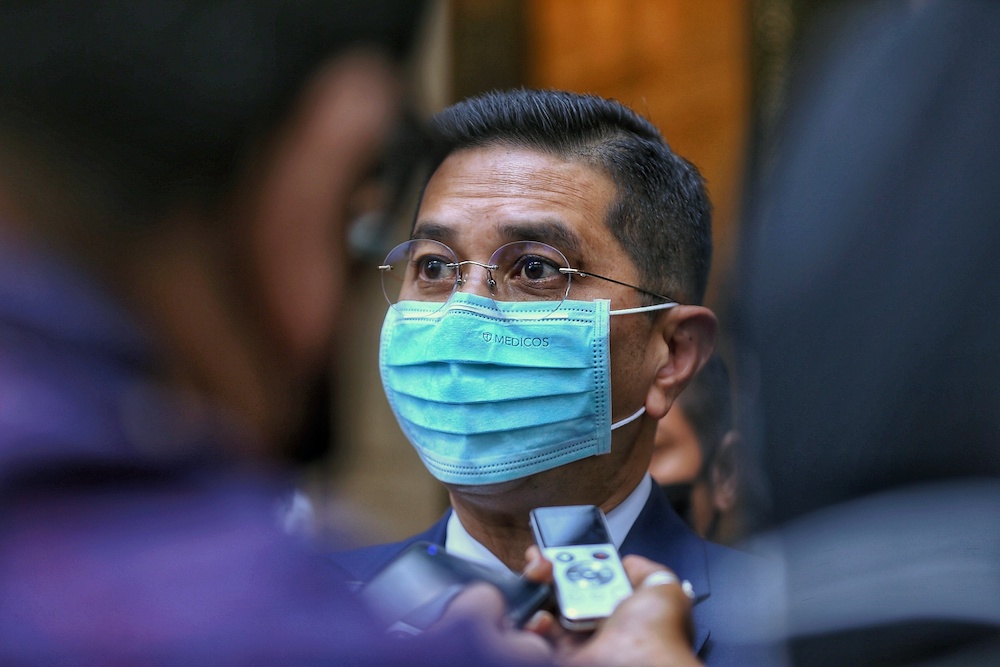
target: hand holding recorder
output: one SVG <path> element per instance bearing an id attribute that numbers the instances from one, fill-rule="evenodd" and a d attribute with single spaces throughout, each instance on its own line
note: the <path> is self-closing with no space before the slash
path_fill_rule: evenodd
<path id="1" fill-rule="evenodd" d="M 538 551 L 529 547 L 527 577 L 540 581 L 552 581 L 558 602 L 561 626 L 573 633 L 561 633 L 552 618 L 541 611 L 526 627 L 549 637 L 558 648 L 562 661 L 574 665 L 701 665 L 690 649 L 692 633 L 690 586 L 658 564 L 638 556 L 619 557 L 603 511 L 594 505 L 536 508 L 530 514 L 530 521 L 544 564 L 551 568 L 551 575 L 539 564 Z M 578 631 L 598 629 L 592 636 L 581 635 Z"/>
<path id="2" fill-rule="evenodd" d="M 568 630 L 593 630 L 599 621 L 610 616 L 619 603 L 632 593 L 632 588 L 615 546 L 604 514 L 600 508 L 592 505 L 535 508 L 530 514 L 530 522 L 538 545 L 544 557 L 552 563 L 554 585 L 560 611 L 560 621 Z"/>
<path id="3" fill-rule="evenodd" d="M 659 564 L 639 556 L 629 555 L 621 560 L 634 591 L 592 632 L 568 631 L 549 611 L 540 610 L 525 623 L 522 630 L 514 629 L 506 619 L 504 598 L 495 588 L 482 584 L 470 587 L 454 599 L 444 616 L 429 632 L 447 635 L 456 623 L 475 622 L 483 639 L 493 645 L 499 654 L 509 657 L 516 664 L 540 664 L 567 667 L 695 667 L 702 664 L 691 650 L 691 601 L 675 575 Z M 525 579 L 552 583 L 553 565 L 543 558 L 538 548 L 533 546 L 525 552 L 529 563 L 525 570 Z"/>
<path id="4" fill-rule="evenodd" d="M 413 545 L 362 590 L 362 595 L 395 636 L 446 633 L 458 623 L 472 627 L 514 664 L 557 664 L 575 667 L 630 665 L 701 665 L 690 649 L 691 634 L 690 601 L 676 577 L 662 566 L 637 555 L 619 559 L 599 508 L 585 507 L 547 508 L 532 517 L 532 525 L 549 554 L 546 560 L 538 547 L 530 547 L 525 555 L 529 563 L 522 577 L 502 576 L 445 553 L 442 548 L 422 542 Z M 573 559 L 559 558 L 559 554 L 572 553 Z M 553 596 L 559 602 L 560 612 L 553 605 Z M 559 614 L 560 622 L 548 609 Z M 549 595 L 554 584 L 556 596 Z"/>

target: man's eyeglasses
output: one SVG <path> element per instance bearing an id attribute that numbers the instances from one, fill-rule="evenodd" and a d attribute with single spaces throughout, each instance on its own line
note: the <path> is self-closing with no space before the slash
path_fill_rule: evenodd
<path id="1" fill-rule="evenodd" d="M 515 241 L 499 247 L 485 264 L 470 260 L 460 261 L 454 251 L 444 243 L 428 239 L 412 239 L 394 247 L 380 267 L 383 290 L 390 305 L 394 306 L 401 301 L 437 302 L 442 305 L 469 280 L 472 270 L 478 267 L 493 299 L 499 302 L 516 302 L 535 301 L 552 303 L 552 308 L 538 311 L 540 318 L 554 312 L 569 295 L 574 278 L 595 278 L 631 288 L 665 302 L 675 302 L 672 298 L 610 278 L 572 268 L 563 253 L 550 245 L 533 241 Z"/>

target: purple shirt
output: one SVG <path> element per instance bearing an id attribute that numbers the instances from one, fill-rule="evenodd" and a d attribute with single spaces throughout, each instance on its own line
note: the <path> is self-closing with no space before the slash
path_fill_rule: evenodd
<path id="1" fill-rule="evenodd" d="M 418 641 L 396 644 L 376 633 L 336 569 L 307 544 L 282 533 L 276 522 L 275 502 L 288 489 L 282 477 L 244 469 L 224 457 L 222 444 L 233 436 L 217 413 L 156 383 L 155 356 L 125 312 L 85 278 L 64 266 L 0 241 L 0 664 L 94 665 L 231 664 L 489 664 L 459 632 L 444 645 Z"/>

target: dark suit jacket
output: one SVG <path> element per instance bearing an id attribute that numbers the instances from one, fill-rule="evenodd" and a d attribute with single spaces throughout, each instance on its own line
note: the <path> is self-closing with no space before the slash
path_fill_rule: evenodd
<path id="1" fill-rule="evenodd" d="M 769 563 L 755 556 L 708 542 L 693 533 L 671 508 L 666 497 L 658 487 L 654 487 L 648 500 L 622 545 L 619 553 L 640 555 L 670 567 L 679 577 L 692 583 L 696 596 L 693 614 L 695 629 L 694 646 L 700 658 L 711 667 L 730 665 L 770 665 L 778 662 L 766 647 L 750 644 L 747 624 L 760 616 L 759 609 L 774 598 L 770 577 L 774 576 Z M 422 540 L 444 545 L 450 510 L 428 530 L 399 542 L 371 546 L 334 554 L 332 559 L 342 568 L 362 582 L 369 580 L 376 572 L 410 544 Z"/>

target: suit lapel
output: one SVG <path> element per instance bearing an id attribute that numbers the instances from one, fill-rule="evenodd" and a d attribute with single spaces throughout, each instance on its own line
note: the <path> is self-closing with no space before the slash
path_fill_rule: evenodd
<path id="1" fill-rule="evenodd" d="M 452 509 L 448 509 L 441 518 L 427 530 L 398 542 L 371 546 L 334 554 L 331 557 L 334 562 L 358 582 L 367 582 L 377 572 L 408 546 L 416 541 L 425 541 L 444 546 L 446 536 L 446 526 Z"/>
<path id="2" fill-rule="evenodd" d="M 698 654 L 709 636 L 709 628 L 702 622 L 698 622 L 698 605 L 706 600 L 711 594 L 705 543 L 679 518 L 671 507 L 664 493 L 654 486 L 646 503 L 625 539 L 620 550 L 622 555 L 632 554 L 640 555 L 667 566 L 682 580 L 690 581 L 696 594 L 693 613 L 695 620 L 694 650 Z"/>

